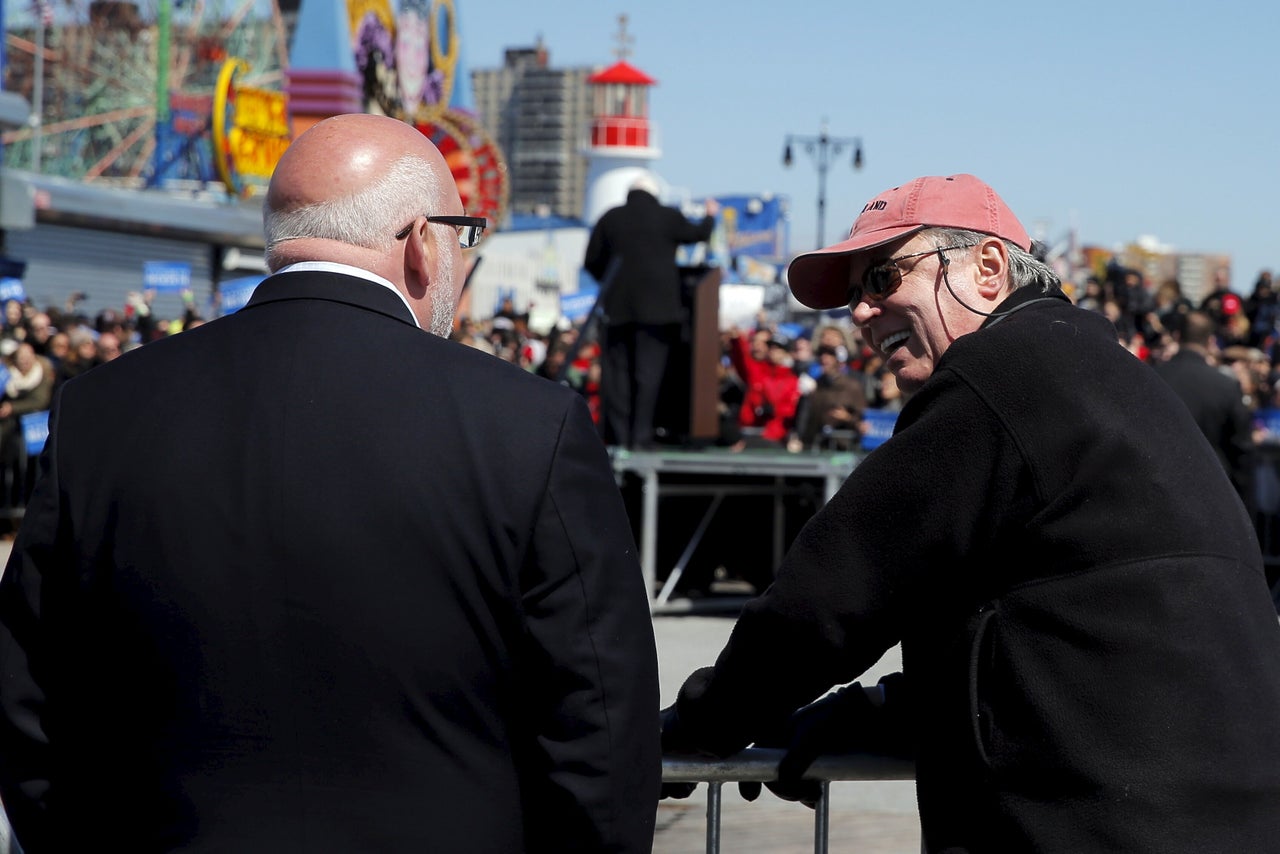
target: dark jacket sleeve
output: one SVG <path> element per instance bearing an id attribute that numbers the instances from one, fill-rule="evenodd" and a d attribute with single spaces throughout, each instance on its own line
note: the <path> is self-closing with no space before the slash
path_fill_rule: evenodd
<path id="1" fill-rule="evenodd" d="M 543 771 L 529 788 L 526 816 L 528 850 L 572 850 L 647 852 L 651 849 L 661 773 L 656 652 L 648 603 L 629 523 L 606 456 L 582 399 L 574 398 L 562 429 L 522 579 L 531 689 L 542 707 L 526 710 L 534 723 L 535 755 L 530 762 Z"/>
<path id="2" fill-rule="evenodd" d="M 671 226 L 673 239 L 682 244 L 699 242 L 708 240 L 713 233 L 716 221 L 714 217 L 706 216 L 699 222 L 693 222 L 677 209 L 673 208 L 666 208 Z"/>
<path id="3" fill-rule="evenodd" d="M 935 375 L 926 400 L 917 398 L 903 415 L 898 435 L 865 457 L 830 502 L 803 527 L 764 594 L 747 604 L 709 678 L 689 679 L 676 703 L 685 736 L 699 749 L 728 756 L 775 728 L 793 711 L 866 671 L 923 616 L 924 602 L 947 598 L 949 587 L 963 583 L 965 555 L 982 554 L 982 543 L 996 535 L 989 520 L 1018 517 L 1017 505 L 1026 491 L 1019 456 L 996 417 L 965 384 L 946 375 Z"/>

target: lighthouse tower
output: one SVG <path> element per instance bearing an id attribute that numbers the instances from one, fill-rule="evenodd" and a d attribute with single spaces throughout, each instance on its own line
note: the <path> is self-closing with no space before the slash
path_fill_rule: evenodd
<path id="1" fill-rule="evenodd" d="M 663 183 L 648 167 L 662 154 L 656 146 L 656 130 L 648 119 L 648 89 L 658 82 L 624 60 L 629 53 L 627 46 L 626 15 L 619 16 L 620 25 L 618 62 L 588 78 L 587 82 L 593 87 L 593 116 L 590 139 L 586 151 L 588 161 L 583 216 L 588 226 L 592 225 L 607 211 L 624 203 L 632 183 L 643 174 L 652 177 L 660 187 Z"/>

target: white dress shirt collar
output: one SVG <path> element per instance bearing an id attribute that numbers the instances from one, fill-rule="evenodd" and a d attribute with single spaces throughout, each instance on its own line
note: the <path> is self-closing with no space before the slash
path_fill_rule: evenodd
<path id="1" fill-rule="evenodd" d="M 364 269 L 336 262 L 322 261 L 304 261 L 291 264 L 277 271 L 277 273 L 296 272 L 333 272 L 360 278 L 382 285 L 392 291 L 406 307 L 415 325 L 421 328 L 415 313 L 402 292 L 398 290 L 392 282 L 376 274 Z"/>

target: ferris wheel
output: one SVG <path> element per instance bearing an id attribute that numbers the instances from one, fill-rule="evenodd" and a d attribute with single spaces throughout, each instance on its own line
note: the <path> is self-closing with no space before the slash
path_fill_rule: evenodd
<path id="1" fill-rule="evenodd" d="M 3 135 L 8 166 L 89 182 L 144 184 L 157 166 L 157 145 L 177 135 L 193 139 L 206 132 L 211 110 L 202 108 L 212 99 L 222 67 L 230 57 L 242 59 L 249 69 L 247 83 L 278 89 L 288 61 L 287 30 L 281 0 L 37 0 L 48 10 L 42 18 L 37 7 L 12 14 L 6 32 L 7 63 L 5 88 L 29 99 L 35 120 L 32 125 Z"/>
<path id="2" fill-rule="evenodd" d="M 238 85 L 282 91 L 289 66 L 289 29 L 299 13 L 299 0 L 30 0 L 51 11 L 44 19 L 29 6 L 9 22 L 6 43 L 9 56 L 5 88 L 27 97 L 39 122 L 4 134 L 7 166 L 88 182 L 159 186 L 183 179 L 209 183 L 218 179 L 210 130 L 217 123 L 219 83 L 229 63 L 236 63 Z M 351 53 L 363 82 L 366 112 L 381 112 L 413 124 L 445 153 L 468 210 L 495 223 L 503 221 L 509 196 L 507 169 L 502 153 L 475 116 L 451 97 L 465 72 L 460 66 L 456 0 L 401 0 L 394 12 L 389 0 L 346 0 Z"/>

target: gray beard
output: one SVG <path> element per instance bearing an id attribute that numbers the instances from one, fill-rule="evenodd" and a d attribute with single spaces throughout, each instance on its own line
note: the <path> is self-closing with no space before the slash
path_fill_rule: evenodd
<path id="1" fill-rule="evenodd" d="M 431 318 L 429 332 L 445 339 L 450 337 L 453 330 L 453 320 L 456 307 L 452 299 L 441 299 L 441 294 L 448 292 L 452 294 L 455 272 L 454 255 L 450 247 L 445 246 L 445 251 L 438 253 L 439 259 L 437 270 L 439 286 L 437 291 L 434 287 L 431 297 Z M 452 229 L 444 229 L 452 235 Z"/>
<path id="2" fill-rule="evenodd" d="M 443 338 L 449 338 L 453 330 L 454 307 L 441 300 L 433 300 L 431 312 L 431 320 L 429 332 Z"/>

